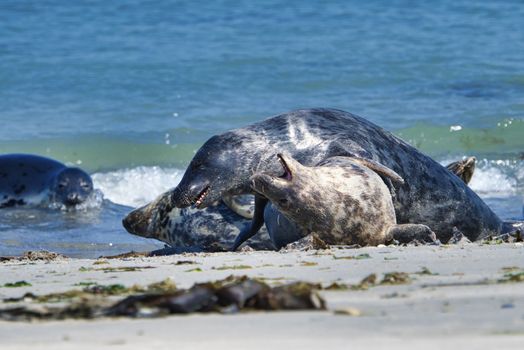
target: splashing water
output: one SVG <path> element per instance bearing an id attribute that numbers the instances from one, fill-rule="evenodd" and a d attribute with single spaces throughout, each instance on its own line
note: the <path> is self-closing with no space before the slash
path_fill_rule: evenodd
<path id="1" fill-rule="evenodd" d="M 142 206 L 153 200 L 160 194 L 176 186 L 179 182 L 183 174 L 182 170 L 174 168 L 162 168 L 157 166 L 149 167 L 142 166 L 136 168 L 119 170 L 105 173 L 96 173 L 92 176 L 95 187 L 102 191 L 105 197 L 111 201 L 118 204 L 134 207 Z"/>

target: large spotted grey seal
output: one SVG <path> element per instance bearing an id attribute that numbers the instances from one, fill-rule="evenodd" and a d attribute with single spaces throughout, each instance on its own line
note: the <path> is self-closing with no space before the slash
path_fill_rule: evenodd
<path id="1" fill-rule="evenodd" d="M 69 208 L 85 201 L 93 191 L 93 183 L 91 177 L 80 168 L 68 167 L 58 161 L 40 156 L 27 154 L 8 154 L 0 156 L 0 208 L 22 205 L 39 205 L 49 203 L 63 204 Z"/>
<path id="2" fill-rule="evenodd" d="M 400 237 L 400 242 L 417 238 L 425 241 L 434 240 L 432 231 L 426 225 L 409 224 L 397 225 L 390 189 L 378 174 L 400 184 L 404 182 L 395 172 L 378 164 L 363 159 L 347 157 L 333 157 L 314 167 L 305 167 L 291 157 L 284 154 L 277 154 L 283 168 L 283 175 L 278 176 L 262 173 L 257 173 L 251 177 L 252 188 L 258 193 L 269 199 L 273 206 L 300 229 L 303 236 L 314 233 L 327 244 L 357 244 L 361 246 L 384 244 Z M 275 240 L 273 230 L 270 230 L 270 236 Z"/>
<path id="3" fill-rule="evenodd" d="M 233 208 L 223 203 L 205 209 L 187 208 L 180 209 L 172 206 L 170 191 L 158 196 L 155 200 L 148 204 L 132 211 L 122 221 L 124 228 L 130 233 L 147 238 L 153 238 L 164 242 L 177 251 L 213 251 L 229 249 L 244 226 L 248 225 L 251 221 L 236 213 L 238 210 L 243 214 L 248 215 L 251 206 L 247 198 L 235 198 L 227 199 L 226 202 L 232 204 Z M 252 248 L 266 250 L 274 248 L 265 232 L 245 242 Z"/>
<path id="4" fill-rule="evenodd" d="M 349 156 L 372 160 L 393 170 L 405 180 L 404 184 L 395 188 L 386 180 L 393 193 L 393 201 L 397 222 L 401 224 L 424 224 L 431 228 L 442 242 L 447 242 L 456 228 L 471 240 L 476 240 L 502 231 L 502 222 L 482 200 L 459 178 L 432 159 L 397 137 L 365 119 L 341 110 L 329 109 L 307 109 L 293 111 L 241 128 L 211 137 L 196 153 L 178 186 L 172 192 L 173 205 L 181 208 L 195 204 L 199 208 L 208 207 L 227 195 L 254 193 L 250 185 L 250 177 L 257 172 L 278 174 L 282 168 L 273 155 L 280 152 L 286 152 L 305 166 L 312 166 L 334 156 Z M 241 232 L 238 240 L 243 241 L 255 234 L 264 223 L 264 209 L 268 201 L 264 196 L 256 195 L 254 217 L 250 228 Z"/>

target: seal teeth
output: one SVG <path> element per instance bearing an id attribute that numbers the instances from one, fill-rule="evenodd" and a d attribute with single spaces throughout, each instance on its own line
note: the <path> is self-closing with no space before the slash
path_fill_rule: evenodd
<path id="1" fill-rule="evenodd" d="M 209 191 L 209 186 L 206 186 L 203 191 L 199 194 L 195 202 L 196 207 L 197 206 L 200 206 L 205 198 Z"/>

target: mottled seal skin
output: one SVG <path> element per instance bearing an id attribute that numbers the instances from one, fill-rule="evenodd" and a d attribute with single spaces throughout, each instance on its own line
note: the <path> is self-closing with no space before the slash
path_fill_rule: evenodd
<path id="1" fill-rule="evenodd" d="M 476 164 L 476 157 L 466 157 L 468 158 L 447 164 L 446 168 L 463 180 L 467 185 L 470 182 L 474 172 Z"/>
<path id="2" fill-rule="evenodd" d="M 256 171 L 276 175 L 282 169 L 273 155 L 284 151 L 305 166 L 313 166 L 326 159 L 336 156 L 353 156 L 375 161 L 393 170 L 405 180 L 404 184 L 394 189 L 393 201 L 397 222 L 403 224 L 413 223 L 428 225 L 442 242 L 447 242 L 452 235 L 454 226 L 473 241 L 501 231 L 501 221 L 481 199 L 458 177 L 432 159 L 389 132 L 358 116 L 336 109 L 308 109 L 294 111 L 212 137 L 198 150 L 179 184 L 172 192 L 172 199 L 175 206 L 182 208 L 195 204 L 199 208 L 207 207 L 225 195 L 254 193 L 250 186 L 250 178 Z M 264 222 L 263 215 L 267 199 L 256 195 L 256 205 L 251 228 L 243 236 L 254 235 Z"/>
<path id="3" fill-rule="evenodd" d="M 396 225 L 396 218 L 390 190 L 378 174 L 391 179 L 396 183 L 403 183 L 402 179 L 389 169 L 362 160 L 345 157 L 336 157 L 329 159 L 314 167 L 306 167 L 287 155 L 278 154 L 284 170 L 284 175 L 276 176 L 260 173 L 253 175 L 251 179 L 253 189 L 270 200 L 277 210 L 300 228 L 304 235 L 314 234 L 326 243 L 335 245 L 346 244 L 350 245 L 357 244 L 361 246 L 384 244 L 393 241 L 395 233 L 403 236 L 407 234 L 416 236 L 418 231 L 429 233 L 430 229 L 423 225 Z"/>
<path id="4" fill-rule="evenodd" d="M 70 207 L 84 202 L 93 193 L 93 183 L 91 177 L 81 169 L 68 167 L 57 161 L 36 155 L 24 154 L 9 154 L 0 156 L 0 208 L 22 205 L 39 205 L 49 203 L 58 203 Z"/>
<path id="5" fill-rule="evenodd" d="M 275 207 L 272 202 L 269 202 L 264 209 L 264 222 L 268 233 L 275 247 L 279 249 L 291 243 L 304 238 L 308 233 L 303 228 L 298 226 L 295 222 L 290 220 Z M 400 243 L 409 243 L 414 241 L 425 242 L 431 242 L 432 235 L 430 230 L 426 225 L 408 224 L 404 224 L 390 227 L 389 232 L 391 236 Z M 470 173 L 469 180 L 473 174 L 474 164 L 472 168 L 470 159 L 475 157 L 470 158 L 452 163 L 446 167 L 455 164 L 461 164 L 457 167 L 456 171 L 449 169 L 459 177 L 466 172 L 469 166 Z M 338 158 L 340 166 L 345 166 L 346 163 L 351 160 L 344 157 L 335 157 L 329 159 L 323 163 L 325 166 L 329 164 L 335 165 Z M 318 203 L 318 205 L 329 205 L 329 203 Z"/>
<path id="6" fill-rule="evenodd" d="M 123 220 L 123 225 L 128 232 L 140 236 L 160 240 L 175 248 L 179 248 L 182 251 L 212 251 L 229 249 L 240 232 L 245 226 L 250 224 L 250 220 L 240 216 L 223 203 L 200 210 L 195 208 L 177 208 L 172 206 L 170 191 L 157 197 L 154 201 L 129 213 Z M 265 250 L 274 249 L 266 232 L 264 232 L 246 242 L 252 248 Z M 248 199 L 230 199 L 237 204 L 234 206 L 241 206 L 243 211 L 248 211 L 243 206 L 249 206 Z"/>

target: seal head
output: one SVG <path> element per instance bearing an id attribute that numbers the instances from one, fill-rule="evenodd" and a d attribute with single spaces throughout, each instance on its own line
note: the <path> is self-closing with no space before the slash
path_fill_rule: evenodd
<path id="1" fill-rule="evenodd" d="M 68 167 L 59 171 L 52 180 L 50 187 L 51 199 L 52 201 L 62 203 L 67 206 L 73 206 L 85 202 L 86 200 L 93 191 L 93 183 L 91 177 L 81 169 L 77 168 L 68 168 Z"/>
<path id="2" fill-rule="evenodd" d="M 257 143 L 251 135 L 239 135 L 233 131 L 211 138 L 201 147 L 192 160 L 179 184 L 172 192 L 172 201 L 174 207 L 182 208 L 194 205 L 198 208 L 203 208 L 217 204 L 222 198 L 238 194 L 253 193 L 245 179 L 249 179 L 252 174 L 249 164 L 253 163 L 254 158 L 258 159 L 257 154 L 244 152 L 245 142 Z"/>

